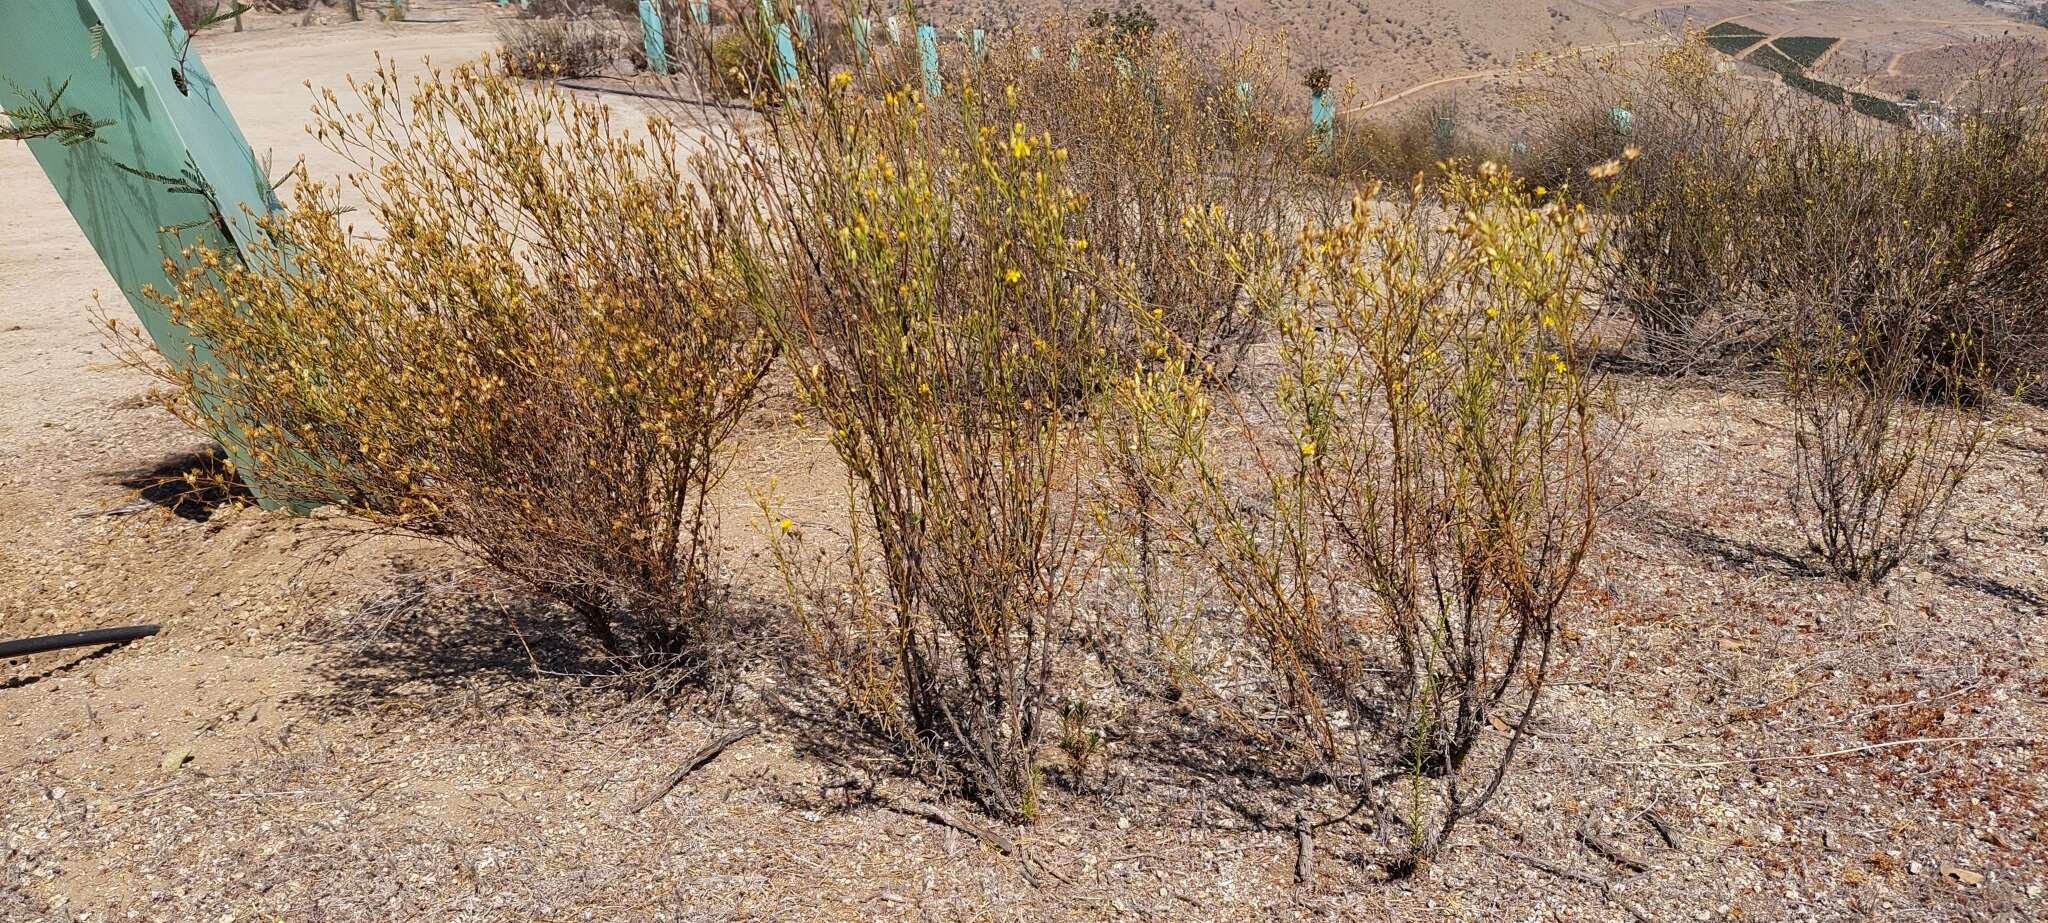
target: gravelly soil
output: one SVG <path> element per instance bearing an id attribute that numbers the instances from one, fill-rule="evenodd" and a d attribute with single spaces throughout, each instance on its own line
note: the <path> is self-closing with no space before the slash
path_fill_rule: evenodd
<path id="1" fill-rule="evenodd" d="M 393 539 L 347 542 L 344 523 L 137 497 L 138 476 L 202 447 L 145 398 L 146 380 L 105 360 L 86 316 L 91 289 L 111 287 L 23 149 L 0 149 L 0 406 L 0 633 L 6 636 L 161 621 L 161 636 L 108 651 L 51 654 L 0 665 L 0 920 L 1598 920 L 2028 920 L 2048 906 L 2048 751 L 2043 619 L 2048 617 L 2048 418 L 2028 416 L 1991 453 L 1938 553 L 1873 593 L 1807 574 L 1783 499 L 1787 464 L 1776 404 L 1724 389 L 1643 379 L 1620 382 L 1631 416 L 1619 509 L 1591 567 L 1558 687 L 1518 776 L 1443 861 L 1396 885 L 1368 868 L 1395 828 L 1372 811 L 1322 831 L 1314 880 L 1297 887 L 1293 833 L 1265 817 L 1343 813 L 1335 792 L 1258 779 L 1205 714 L 1101 679 L 1095 692 L 1113 725 L 1107 758 L 1077 787 L 1052 786 L 1043 822 L 1014 832 L 1030 849 L 1030 867 L 947 828 L 882 807 L 888 799 L 938 799 L 811 714 L 807 690 L 778 688 L 779 668 L 748 671 L 728 695 L 659 704 L 600 689 L 579 677 L 578 638 L 443 551 Z M 362 25 L 217 37 L 202 49 L 256 146 L 298 151 L 304 89 L 370 68 L 370 54 L 450 57 L 490 46 L 485 27 Z M 763 413 L 724 496 L 734 582 L 756 608 L 746 489 L 771 475 L 795 512 L 829 518 L 844 490 L 819 438 Z M 751 720 L 765 725 L 644 812 L 626 809 L 703 740 Z M 1642 869 L 1596 855 L 1576 835 L 1587 829 Z"/>

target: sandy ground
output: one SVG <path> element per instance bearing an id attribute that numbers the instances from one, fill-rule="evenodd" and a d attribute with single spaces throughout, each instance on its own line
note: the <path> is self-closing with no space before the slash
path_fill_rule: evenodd
<path id="1" fill-rule="evenodd" d="M 1619 382 L 1635 418 L 1617 487 L 1629 498 L 1598 547 L 1557 689 L 1519 775 L 1442 861 L 1402 885 L 1383 884 L 1363 864 L 1394 832 L 1372 812 L 1322 832 L 1313 880 L 1296 887 L 1292 809 L 1339 815 L 1341 797 L 1320 787 L 1259 778 L 1257 754 L 1198 709 L 1104 686 L 1101 705 L 1114 724 L 1107 760 L 1083 788 L 1052 787 L 1044 821 L 1022 830 L 1039 872 L 949 829 L 879 807 L 871 787 L 895 797 L 937 799 L 752 675 L 719 701 L 637 702 L 579 681 L 574 633 L 439 550 L 391 540 L 341 546 L 333 522 L 137 496 L 136 478 L 203 446 L 147 399 L 148 380 L 107 360 L 89 317 L 90 294 L 111 286 L 25 149 L 0 149 L 0 637 L 159 621 L 161 636 L 103 652 L 71 651 L 0 664 L 0 921 L 764 920 L 2028 920 L 2042 917 L 2048 885 L 2048 668 L 2048 418 L 2027 415 L 1993 449 L 1938 554 L 1872 593 L 1806 574 L 1783 506 L 1784 432 L 1775 403 L 1718 388 L 1637 378 Z M 301 134 L 308 79 L 327 86 L 387 58 L 454 60 L 493 45 L 487 26 L 365 24 L 212 36 L 200 48 L 252 142 L 335 172 Z M 763 412 L 723 499 L 736 574 L 749 573 L 745 491 L 772 476 L 796 516 L 823 522 L 840 501 L 822 441 Z M 656 805 L 627 809 L 704 740 L 750 721 L 765 725 Z M 1617 845 L 1626 864 L 1588 849 L 1580 830 Z"/>

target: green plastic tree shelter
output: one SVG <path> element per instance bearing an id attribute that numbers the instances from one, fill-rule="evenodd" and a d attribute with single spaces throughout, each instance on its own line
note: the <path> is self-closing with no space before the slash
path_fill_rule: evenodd
<path id="1" fill-rule="evenodd" d="M 664 75 L 670 71 L 665 44 L 664 27 L 660 12 L 651 0 L 639 0 L 638 10 L 643 36 L 643 51 L 649 71 Z"/>
<path id="2" fill-rule="evenodd" d="M 786 23 L 776 23 L 774 27 L 774 42 L 776 53 L 775 71 L 778 81 L 784 88 L 796 88 L 799 75 L 795 45 L 792 39 L 791 27 Z"/>
<path id="3" fill-rule="evenodd" d="M 927 97 L 935 99 L 943 95 L 943 80 L 940 70 L 940 60 L 935 27 L 928 24 L 919 24 L 916 33 L 921 56 L 921 67 Z"/>
<path id="4" fill-rule="evenodd" d="M 166 309 L 144 294 L 145 287 L 171 291 L 163 263 L 193 245 L 253 256 L 262 232 L 252 219 L 277 207 L 269 180 L 165 0 L 0 0 L 0 104 L 17 130 L 39 115 L 58 115 L 73 128 L 26 140 L 27 144 L 147 332 L 170 362 L 212 361 L 208 350 L 172 321 Z M 229 454 L 245 473 L 254 470 L 229 439 Z"/>
<path id="5" fill-rule="evenodd" d="M 1334 100 L 1326 89 L 1313 89 L 1310 95 L 1310 121 L 1311 133 L 1321 154 L 1328 155 L 1333 151 L 1335 131 L 1335 117 Z"/>

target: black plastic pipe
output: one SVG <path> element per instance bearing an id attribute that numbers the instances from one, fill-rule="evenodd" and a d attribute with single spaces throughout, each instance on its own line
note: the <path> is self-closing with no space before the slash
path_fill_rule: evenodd
<path id="1" fill-rule="evenodd" d="M 0 642 L 0 660 L 75 647 L 122 643 L 151 636 L 159 633 L 159 625 L 151 624 L 117 628 L 97 629 L 4 642 Z"/>

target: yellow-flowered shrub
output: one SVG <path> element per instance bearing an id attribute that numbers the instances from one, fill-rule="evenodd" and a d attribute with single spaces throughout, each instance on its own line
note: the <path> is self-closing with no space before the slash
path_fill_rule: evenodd
<path id="1" fill-rule="evenodd" d="M 1552 202 L 1488 163 L 1475 170 L 1449 166 L 1440 181 L 1382 202 L 1361 194 L 1347 219 L 1303 232 L 1288 288 L 1269 303 L 1280 337 L 1282 373 L 1271 392 L 1246 401 L 1213 398 L 1182 362 L 1140 372 L 1121 385 L 1125 403 L 1143 427 L 1162 534 L 1180 557 L 1216 579 L 1257 646 L 1270 694 L 1291 713 L 1291 733 L 1263 725 L 1287 753 L 1332 777 L 1352 779 L 1364 798 L 1378 785 L 1403 779 L 1411 848 L 1389 864 L 1403 872 L 1437 854 L 1457 823 L 1485 807 L 1508 772 L 1544 685 L 1571 589 L 1598 522 L 1595 492 L 1604 451 L 1606 403 L 1590 366 L 1589 223 L 1580 209 Z"/>
<path id="2" fill-rule="evenodd" d="M 1079 201 L 1064 179 L 1068 155 L 1044 134 L 1025 130 L 1008 95 L 969 83 L 942 109 L 907 88 L 875 100 L 855 95 L 841 82 L 831 98 L 813 97 L 777 125 L 774 148 L 734 151 L 757 170 L 758 209 L 790 272 L 764 265 L 757 276 L 758 311 L 787 354 L 800 395 L 846 466 L 852 497 L 846 524 L 853 545 L 838 564 L 812 558 L 790 530 L 778 530 L 777 552 L 801 621 L 854 715 L 929 775 L 952 783 L 997 816 L 1025 820 L 1036 812 L 1040 751 L 1055 723 L 1077 568 L 1086 432 L 1072 417 L 1070 402 L 1096 387 L 1104 299 L 1083 239 L 1073 232 Z"/>
<path id="3" fill-rule="evenodd" d="M 724 468 L 723 450 L 774 354 L 748 306 L 733 249 L 746 237 L 708 207 L 674 129 L 659 121 L 629 132 L 608 111 L 492 74 L 484 63 L 406 83 L 388 65 L 345 101 L 329 90 L 316 109 L 315 135 L 358 168 L 349 181 L 365 200 L 361 211 L 343 210 L 337 188 L 308 184 L 267 225 L 275 243 L 248 255 L 196 252 L 164 297 L 177 320 L 211 345 L 218 363 L 171 363 L 183 414 L 255 462 L 241 474 L 269 501 L 336 506 L 383 527 L 446 541 L 574 611 L 606 653 L 698 656 L 721 630 L 708 606 L 708 495 Z"/>

